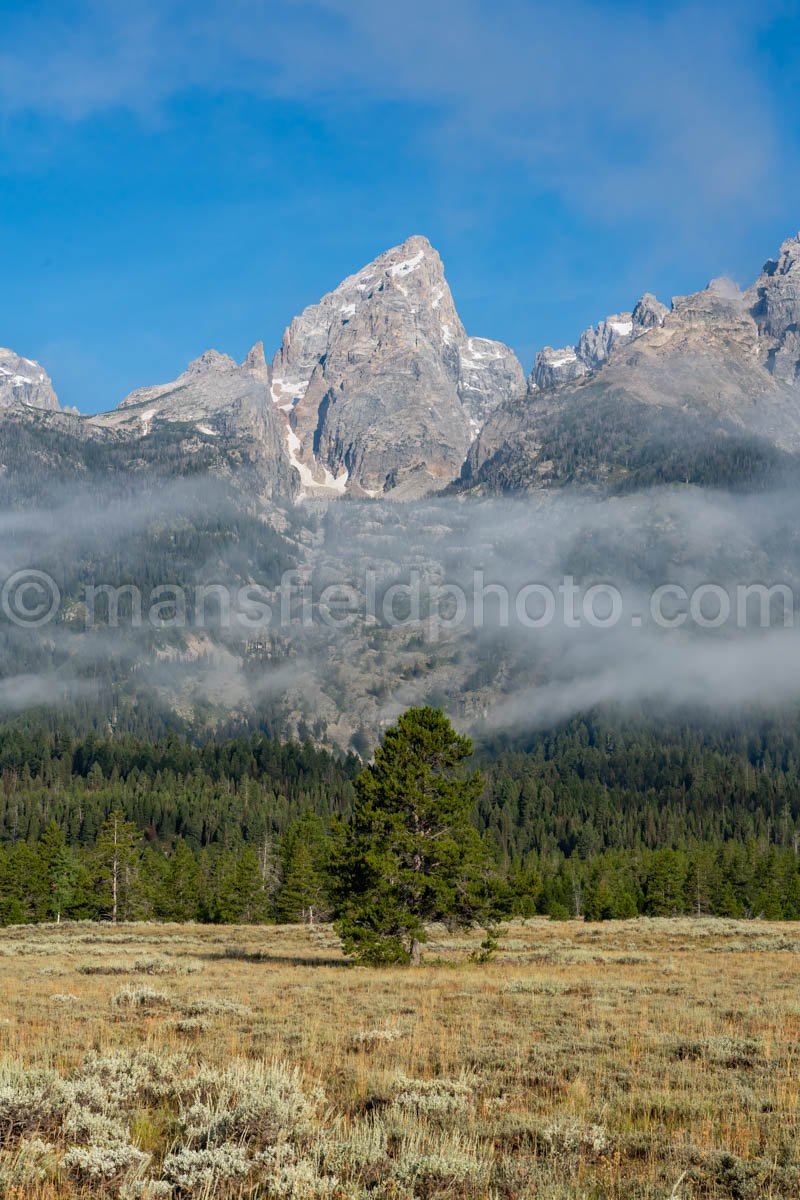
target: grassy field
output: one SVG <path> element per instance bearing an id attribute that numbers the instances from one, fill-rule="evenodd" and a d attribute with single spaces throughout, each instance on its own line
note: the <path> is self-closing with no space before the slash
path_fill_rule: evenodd
<path id="1" fill-rule="evenodd" d="M 265 1196 L 309 1198 L 408 1197 L 795 1197 L 800 1195 L 800 989 L 800 927 L 698 919 L 623 922 L 592 926 L 536 920 L 506 927 L 495 962 L 480 965 L 470 959 L 480 939 L 434 932 L 422 968 L 369 970 L 345 965 L 332 932 L 324 927 L 74 926 L 14 928 L 0 932 L 0 1196 Z"/>

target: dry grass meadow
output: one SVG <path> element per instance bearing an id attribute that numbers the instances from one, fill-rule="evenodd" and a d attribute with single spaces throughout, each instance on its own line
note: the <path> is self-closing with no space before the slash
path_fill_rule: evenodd
<path id="1" fill-rule="evenodd" d="M 480 939 L 434 932 L 422 968 L 371 970 L 344 965 L 333 933 L 325 927 L 74 926 L 13 928 L 0 932 L 0 1195 L 8 1197 L 114 1196 L 359 1198 L 464 1197 L 751 1198 L 800 1196 L 800 1058 L 800 927 L 687 918 L 587 925 L 538 920 L 507 926 L 495 961 L 481 965 L 469 958 Z"/>

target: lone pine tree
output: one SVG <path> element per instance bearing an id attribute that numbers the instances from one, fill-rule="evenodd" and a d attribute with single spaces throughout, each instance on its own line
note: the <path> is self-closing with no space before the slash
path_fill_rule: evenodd
<path id="1" fill-rule="evenodd" d="M 337 904 L 336 927 L 347 953 L 366 963 L 420 962 L 420 944 L 426 940 L 425 923 L 436 920 L 465 925 L 478 917 L 484 905 L 485 865 L 484 845 L 470 818 L 483 786 L 479 773 L 465 774 L 464 764 L 472 752 L 472 741 L 456 733 L 442 711 L 428 707 L 408 710 L 386 734 L 372 764 L 359 775 L 355 784 L 356 795 L 351 817 L 345 825 L 333 865 L 334 891 Z"/>

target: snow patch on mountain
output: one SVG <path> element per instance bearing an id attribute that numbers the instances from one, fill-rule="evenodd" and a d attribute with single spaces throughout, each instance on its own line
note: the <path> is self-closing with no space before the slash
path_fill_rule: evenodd
<path id="1" fill-rule="evenodd" d="M 349 480 L 349 474 L 346 469 L 336 478 L 326 467 L 322 466 L 323 480 L 321 481 L 316 478 L 313 468 L 301 460 L 300 455 L 302 449 L 300 439 L 287 421 L 286 430 L 286 441 L 288 454 L 291 464 L 297 471 L 300 477 L 302 488 L 308 491 L 317 492 L 333 492 L 340 495 L 345 494 Z"/>
<path id="2" fill-rule="evenodd" d="M 393 278 L 400 276 L 409 274 L 413 271 L 423 262 L 424 256 L 424 251 L 420 250 L 417 254 L 410 258 L 393 265 L 388 268 L 388 274 Z"/>
<path id="3" fill-rule="evenodd" d="M 618 347 L 624 346 L 663 324 L 669 310 L 650 294 L 645 294 L 631 312 L 613 314 L 599 323 L 584 330 L 575 346 L 556 349 L 547 346 L 537 354 L 533 371 L 529 380 L 529 391 L 542 390 L 574 382 L 598 369 Z"/>
<path id="4" fill-rule="evenodd" d="M 60 407 L 50 379 L 44 369 L 35 361 L 19 355 L 7 348 L 0 348 L 0 409 L 21 406 L 29 408 L 52 410 L 58 411 Z"/>

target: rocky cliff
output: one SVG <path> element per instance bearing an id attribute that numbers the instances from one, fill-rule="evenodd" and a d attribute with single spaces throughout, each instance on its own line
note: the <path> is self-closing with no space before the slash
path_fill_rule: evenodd
<path id="1" fill-rule="evenodd" d="M 0 408 L 7 408 L 19 406 L 57 411 L 60 407 L 52 383 L 45 370 L 36 362 L 23 357 L 8 349 L 0 348 Z"/>
<path id="2" fill-rule="evenodd" d="M 756 443 L 763 444 L 761 453 L 800 454 L 800 237 L 783 243 L 778 259 L 769 261 L 753 286 L 744 291 L 727 279 L 714 280 L 699 293 L 674 298 L 670 312 L 647 295 L 624 322 L 622 313 L 583 335 L 575 349 L 539 355 L 526 400 L 506 403 L 491 415 L 472 449 L 463 473 L 465 484 L 504 488 L 512 478 L 525 487 L 549 486 L 555 478 L 574 483 L 576 463 L 596 481 L 623 476 L 632 446 L 639 461 L 649 439 L 651 455 L 670 454 L 675 445 L 700 435 L 705 456 L 729 455 L 735 443 L 751 458 Z M 685 464 L 685 446 L 678 457 Z"/>
<path id="3" fill-rule="evenodd" d="M 227 355 L 210 349 L 191 363 L 177 379 L 169 383 L 137 389 L 110 412 L 85 419 L 85 423 L 97 431 L 112 432 L 119 438 L 138 443 L 145 438 L 156 444 L 159 435 L 168 432 L 173 443 L 178 439 L 182 454 L 191 454 L 193 449 L 216 447 L 232 471 L 239 465 L 257 468 L 266 495 L 291 496 L 297 489 L 298 480 L 286 453 L 282 423 L 273 405 L 270 392 L 270 371 L 260 341 L 250 351 L 241 365 Z"/>
<path id="4" fill-rule="evenodd" d="M 458 316 L 439 255 L 424 237 L 413 237 L 373 261 L 291 322 L 273 362 L 272 393 L 276 406 L 286 415 L 290 454 L 303 475 L 303 486 L 357 494 L 413 496 L 443 487 L 459 471 L 470 444 L 487 415 L 507 399 L 524 391 L 524 374 L 514 354 L 503 344 L 468 336 Z"/>
<path id="5" fill-rule="evenodd" d="M 534 368 L 529 380 L 529 390 L 542 390 L 571 382 L 590 374 L 603 364 L 616 347 L 625 346 L 653 328 L 663 324 L 669 309 L 648 292 L 641 298 L 632 311 L 608 316 L 595 327 L 590 327 L 583 332 L 575 346 L 558 349 L 546 347 L 537 354 Z"/>
<path id="6" fill-rule="evenodd" d="M 767 262 L 760 276 L 746 294 L 745 301 L 759 329 L 759 352 L 766 368 L 777 380 L 794 385 L 800 374 L 800 234 L 785 241 L 781 246 L 778 258 Z"/>
<path id="7" fill-rule="evenodd" d="M 784 455 L 800 455 L 800 236 L 788 239 L 749 289 L 720 278 L 695 294 L 673 298 L 670 310 L 648 292 L 627 312 L 613 314 L 583 332 L 572 347 L 541 350 L 527 385 L 515 355 L 501 343 L 468 335 L 457 313 L 439 255 L 425 238 L 414 237 L 386 252 L 293 319 L 270 368 L 259 342 L 241 363 L 210 349 L 173 382 L 137 389 L 110 413 L 83 419 L 62 414 L 44 368 L 7 350 L 0 351 L 0 409 L 6 422 L 58 430 L 68 456 L 70 440 L 111 439 L 121 467 L 143 461 L 210 464 L 233 475 L 241 464 L 256 471 L 263 494 L 413 498 L 443 489 L 460 474 L 463 488 L 509 490 L 590 481 L 594 487 L 647 481 L 718 482 Z"/>

